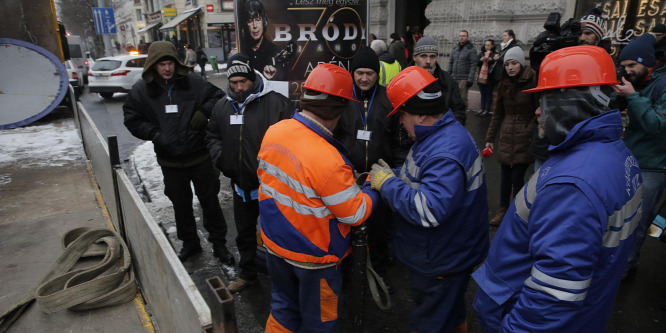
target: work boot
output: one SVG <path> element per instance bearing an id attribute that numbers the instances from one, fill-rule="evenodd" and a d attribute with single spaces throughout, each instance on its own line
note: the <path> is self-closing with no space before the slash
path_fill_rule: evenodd
<path id="1" fill-rule="evenodd" d="M 229 266 L 234 265 L 235 262 L 235 258 L 233 256 L 224 245 L 214 245 L 213 248 L 213 255 L 219 259 L 222 263 Z"/>
<path id="2" fill-rule="evenodd" d="M 202 252 L 202 247 L 198 244 L 196 245 L 184 245 L 179 252 L 178 257 L 181 262 L 185 261 L 190 257 L 198 253 Z"/>
<path id="3" fill-rule="evenodd" d="M 493 226 L 498 226 L 501 224 L 502 220 L 504 217 L 508 208 L 506 207 L 499 207 L 499 208 L 495 216 L 495 217 L 490 220 L 489 224 Z"/>
<path id="4" fill-rule="evenodd" d="M 258 278 L 255 277 L 254 279 L 246 280 L 242 278 L 238 278 L 230 283 L 228 287 L 229 292 L 234 293 L 240 292 L 241 291 L 249 286 L 256 284 L 258 282 Z"/>

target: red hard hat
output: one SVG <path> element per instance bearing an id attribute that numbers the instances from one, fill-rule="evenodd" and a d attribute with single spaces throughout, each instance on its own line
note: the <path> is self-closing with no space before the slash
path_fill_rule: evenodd
<path id="1" fill-rule="evenodd" d="M 308 76 L 303 86 L 303 88 L 347 99 L 352 101 L 356 101 L 353 97 L 353 81 L 350 73 L 342 67 L 327 63 L 323 63 L 315 67 Z"/>
<path id="2" fill-rule="evenodd" d="M 417 66 L 410 66 L 402 71 L 392 79 L 387 87 L 387 95 L 394 109 L 387 115 L 387 117 L 396 113 L 399 107 L 426 87 L 437 80 L 426 70 Z"/>
<path id="3" fill-rule="evenodd" d="M 538 85 L 536 88 L 523 91 L 526 92 L 537 92 L 549 89 L 554 89 L 570 87 L 612 85 L 621 84 L 617 80 L 617 76 L 614 63 L 609 54 L 601 47 L 586 45 L 581 45 L 559 49 L 547 55 L 542 62 L 540 67 Z"/>

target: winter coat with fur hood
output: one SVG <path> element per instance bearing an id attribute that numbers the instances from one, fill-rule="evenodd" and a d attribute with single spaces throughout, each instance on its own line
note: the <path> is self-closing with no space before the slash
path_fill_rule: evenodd
<path id="1" fill-rule="evenodd" d="M 526 90 L 536 87 L 537 83 L 535 70 L 526 65 L 518 78 L 510 78 L 504 73 L 498 87 L 494 113 L 487 132 L 486 142 L 494 143 L 499 129 L 499 142 L 495 147 L 495 151 L 498 161 L 502 164 L 512 166 L 516 164 L 531 164 L 535 159 L 528 152 L 535 127 L 535 110 L 539 107 L 538 94 L 522 92 Z"/>

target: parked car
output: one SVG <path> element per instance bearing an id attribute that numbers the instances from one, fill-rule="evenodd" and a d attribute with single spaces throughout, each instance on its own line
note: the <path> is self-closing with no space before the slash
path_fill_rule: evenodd
<path id="1" fill-rule="evenodd" d="M 71 84 L 74 89 L 75 96 L 77 100 L 82 93 L 85 85 L 84 80 L 85 75 L 83 69 L 77 66 L 70 60 L 66 60 L 64 64 L 68 74 L 70 86 Z"/>
<path id="2" fill-rule="evenodd" d="M 79 36 L 73 35 L 68 35 L 67 39 L 69 50 L 70 59 L 75 66 L 83 69 L 85 75 L 83 79 L 84 83 L 88 83 L 88 69 L 85 64 L 86 60 L 84 53 L 84 50 L 88 48 L 85 45 L 85 40 Z"/>
<path id="3" fill-rule="evenodd" d="M 104 98 L 112 98 L 113 94 L 117 92 L 129 92 L 133 85 L 140 79 L 147 56 L 148 55 L 124 55 L 122 56 L 106 57 L 97 59 L 89 72 L 89 91 L 100 94 Z"/>

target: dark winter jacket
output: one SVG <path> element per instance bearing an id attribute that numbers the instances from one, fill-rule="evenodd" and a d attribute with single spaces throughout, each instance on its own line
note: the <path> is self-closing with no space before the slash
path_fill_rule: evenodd
<path id="1" fill-rule="evenodd" d="M 381 158 L 388 163 L 392 163 L 394 153 L 393 148 L 397 141 L 399 126 L 397 116 L 386 118 L 393 108 L 386 94 L 386 88 L 376 83 L 375 86 L 367 92 L 363 92 L 354 84 L 355 98 L 361 103 L 351 102 L 340 119 L 334 132 L 334 137 L 344 145 L 349 151 L 349 158 L 357 172 L 369 172 L 372 165 Z M 371 132 L 370 141 L 358 138 L 358 130 L 366 130 Z"/>
<path id="2" fill-rule="evenodd" d="M 457 121 L 461 123 L 464 126 L 466 122 L 466 104 L 461 97 L 459 88 L 457 83 L 450 74 L 444 71 L 440 68 L 439 63 L 436 63 L 436 67 L 434 73 L 435 78 L 437 78 L 445 95 L 445 106 L 447 110 L 451 109 Z"/>
<path id="3" fill-rule="evenodd" d="M 515 164 L 528 164 L 534 161 L 533 156 L 528 153 L 533 133 L 536 127 L 535 118 L 535 111 L 539 106 L 537 94 L 523 92 L 523 90 L 534 88 L 537 84 L 536 74 L 531 67 L 526 66 L 518 78 L 512 78 L 505 76 L 499 84 L 497 96 L 495 102 L 495 110 L 486 135 L 486 142 L 494 143 L 499 129 L 499 142 L 495 149 L 495 153 L 499 162 L 502 164 L 511 166 Z"/>
<path id="4" fill-rule="evenodd" d="M 500 50 L 499 54 L 499 58 L 496 63 L 492 71 L 493 76 L 497 83 L 498 82 L 499 82 L 502 77 L 502 73 L 504 72 L 504 54 L 510 49 L 515 46 L 519 46 L 517 41 L 514 38 L 507 46 Z"/>
<path id="5" fill-rule="evenodd" d="M 208 119 L 216 102 L 226 95 L 221 89 L 193 74 L 188 74 L 188 69 L 178 59 L 178 53 L 171 42 L 154 42 L 150 51 L 142 75 L 143 80 L 138 81 L 131 90 L 123 106 L 124 123 L 128 130 L 136 137 L 143 140 L 152 140 L 158 163 L 162 166 L 169 167 L 190 167 L 204 162 L 209 156 L 204 140 L 205 136 L 204 128 L 193 128 L 190 122 L 195 112 L 201 111 Z M 176 65 L 174 77 L 168 80 L 162 79 L 152 66 L 165 57 L 173 59 Z M 167 112 L 167 105 L 176 105 L 178 110 L 174 107 L 168 110 L 177 112 Z"/>
<path id="6" fill-rule="evenodd" d="M 396 60 L 398 61 L 402 68 L 406 68 L 407 61 L 405 53 L 405 48 L 404 43 L 400 40 L 393 40 L 388 47 L 388 52 L 395 57 Z"/>
<path id="7" fill-rule="evenodd" d="M 268 127 L 284 119 L 292 118 L 295 108 L 291 101 L 282 95 L 271 90 L 270 83 L 255 69 L 255 74 L 258 79 L 254 87 L 254 91 L 241 103 L 233 99 L 231 93 L 215 105 L 211 119 L 206 129 L 206 135 L 207 145 L 215 165 L 221 172 L 246 193 L 259 188 L 257 173 L 258 164 L 257 157 L 262 140 Z M 232 125 L 230 119 L 232 115 L 243 115 L 243 125 Z"/>
<path id="8" fill-rule="evenodd" d="M 475 80 L 476 69 L 475 65 L 478 60 L 476 51 L 472 43 L 468 42 L 464 44 L 456 43 L 451 53 L 448 71 L 455 80 L 465 80 L 468 82 L 474 82 Z"/>

